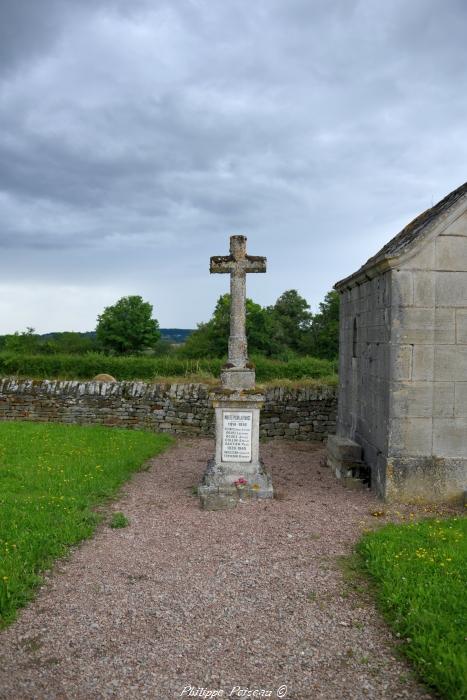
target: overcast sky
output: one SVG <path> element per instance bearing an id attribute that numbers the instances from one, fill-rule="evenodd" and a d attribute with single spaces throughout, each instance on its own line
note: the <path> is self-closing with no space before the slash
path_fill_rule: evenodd
<path id="1" fill-rule="evenodd" d="M 0 334 L 33 327 L 39 332 L 94 329 L 98 312 L 124 295 L 139 294 L 154 304 L 154 314 L 163 327 L 190 327 L 210 317 L 218 296 L 228 290 L 228 276 L 208 274 L 209 256 L 227 253 L 230 234 L 246 234 L 250 254 L 268 256 L 268 274 L 248 276 L 248 295 L 263 305 L 271 304 L 286 289 L 297 288 L 314 310 L 335 281 L 350 274 L 415 216 L 467 180 L 467 2 L 463 0 L 111 0 L 0 0 L 0 237 L 2 252 L 0 287 Z"/>

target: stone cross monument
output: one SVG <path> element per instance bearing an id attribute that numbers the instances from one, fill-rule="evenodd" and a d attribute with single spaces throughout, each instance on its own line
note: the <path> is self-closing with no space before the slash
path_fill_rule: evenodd
<path id="1" fill-rule="evenodd" d="M 246 236 L 230 236 L 230 256 L 211 256 L 210 267 L 210 273 L 230 273 L 230 292 L 231 300 L 230 323 L 230 334 L 228 346 L 228 362 L 221 374 L 221 381 L 224 387 L 236 389 L 249 389 L 255 386 L 255 371 L 248 362 L 247 351 L 246 326 L 246 311 L 245 307 L 246 295 L 246 273 L 266 273 L 266 257 L 250 256 L 246 254 Z"/>
<path id="2" fill-rule="evenodd" d="M 248 360 L 247 351 L 245 302 L 246 298 L 246 273 L 266 273 L 266 258 L 246 255 L 246 236 L 231 236 L 230 241 L 230 256 L 211 256 L 210 273 L 229 273 L 231 296 L 230 334 L 228 348 L 228 360 L 221 373 L 221 386 L 212 392 L 211 397 L 215 411 L 216 435 L 215 456 L 209 463 L 198 491 L 203 508 L 213 510 L 235 507 L 239 502 L 246 502 L 252 498 L 271 498 L 273 494 L 272 482 L 259 457 L 259 435 L 260 411 L 264 402 L 264 396 L 255 389 L 255 370 Z"/>

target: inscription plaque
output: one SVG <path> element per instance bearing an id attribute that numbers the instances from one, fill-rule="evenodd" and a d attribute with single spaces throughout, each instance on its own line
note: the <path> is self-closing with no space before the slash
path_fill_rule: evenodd
<path id="1" fill-rule="evenodd" d="M 252 457 L 251 453 L 252 437 L 252 411 L 232 411 L 223 411 L 222 453 L 222 461 L 227 462 L 251 462 Z"/>

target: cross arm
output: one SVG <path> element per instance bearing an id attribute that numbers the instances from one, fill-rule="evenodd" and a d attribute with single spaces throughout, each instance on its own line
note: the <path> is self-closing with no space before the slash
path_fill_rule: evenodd
<path id="1" fill-rule="evenodd" d="M 245 272 L 252 273 L 266 273 L 267 258 L 262 256 L 253 256 L 247 255 L 245 258 Z"/>
<path id="2" fill-rule="evenodd" d="M 234 270 L 235 266 L 235 259 L 230 255 L 228 256 L 212 256 L 210 259 L 210 273 L 230 273 Z"/>

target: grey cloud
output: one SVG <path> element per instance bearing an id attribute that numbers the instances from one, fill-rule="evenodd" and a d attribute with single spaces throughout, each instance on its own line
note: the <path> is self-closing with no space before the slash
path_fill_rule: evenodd
<path id="1" fill-rule="evenodd" d="M 267 254 L 280 273 L 254 285 L 269 303 L 288 286 L 297 286 L 315 307 L 331 284 L 360 264 L 410 218 L 465 180 L 467 91 L 466 6 L 462 0 L 378 3 L 371 0 L 287 0 L 238 1 L 172 0 L 164 2 L 109 0 L 1 3 L 0 57 L 5 72 L 0 73 L 0 243 L 8 260 L 6 277 L 50 280 L 56 275 L 79 284 L 137 283 L 149 290 L 164 279 L 170 325 L 193 323 L 210 315 L 205 303 L 212 280 L 198 281 L 208 256 L 224 249 L 229 232 L 249 234 L 257 254 Z M 177 277 L 185 268 L 202 296 L 190 311 Z"/>
<path id="2" fill-rule="evenodd" d="M 56 40 L 60 30 L 60 0 L 50 0 L 43 2 L 30 2 L 26 0 L 1 0 L 0 5 L 0 71 L 5 72 L 9 71 L 28 61 L 49 47 L 51 42 Z"/>
<path id="3" fill-rule="evenodd" d="M 73 21 L 84 11 L 94 11 L 105 8 L 116 10 L 122 8 L 124 0 L 63 0 L 0 0 L 0 72 L 10 73 L 43 53 L 49 53 L 67 30 L 72 29 Z"/>

